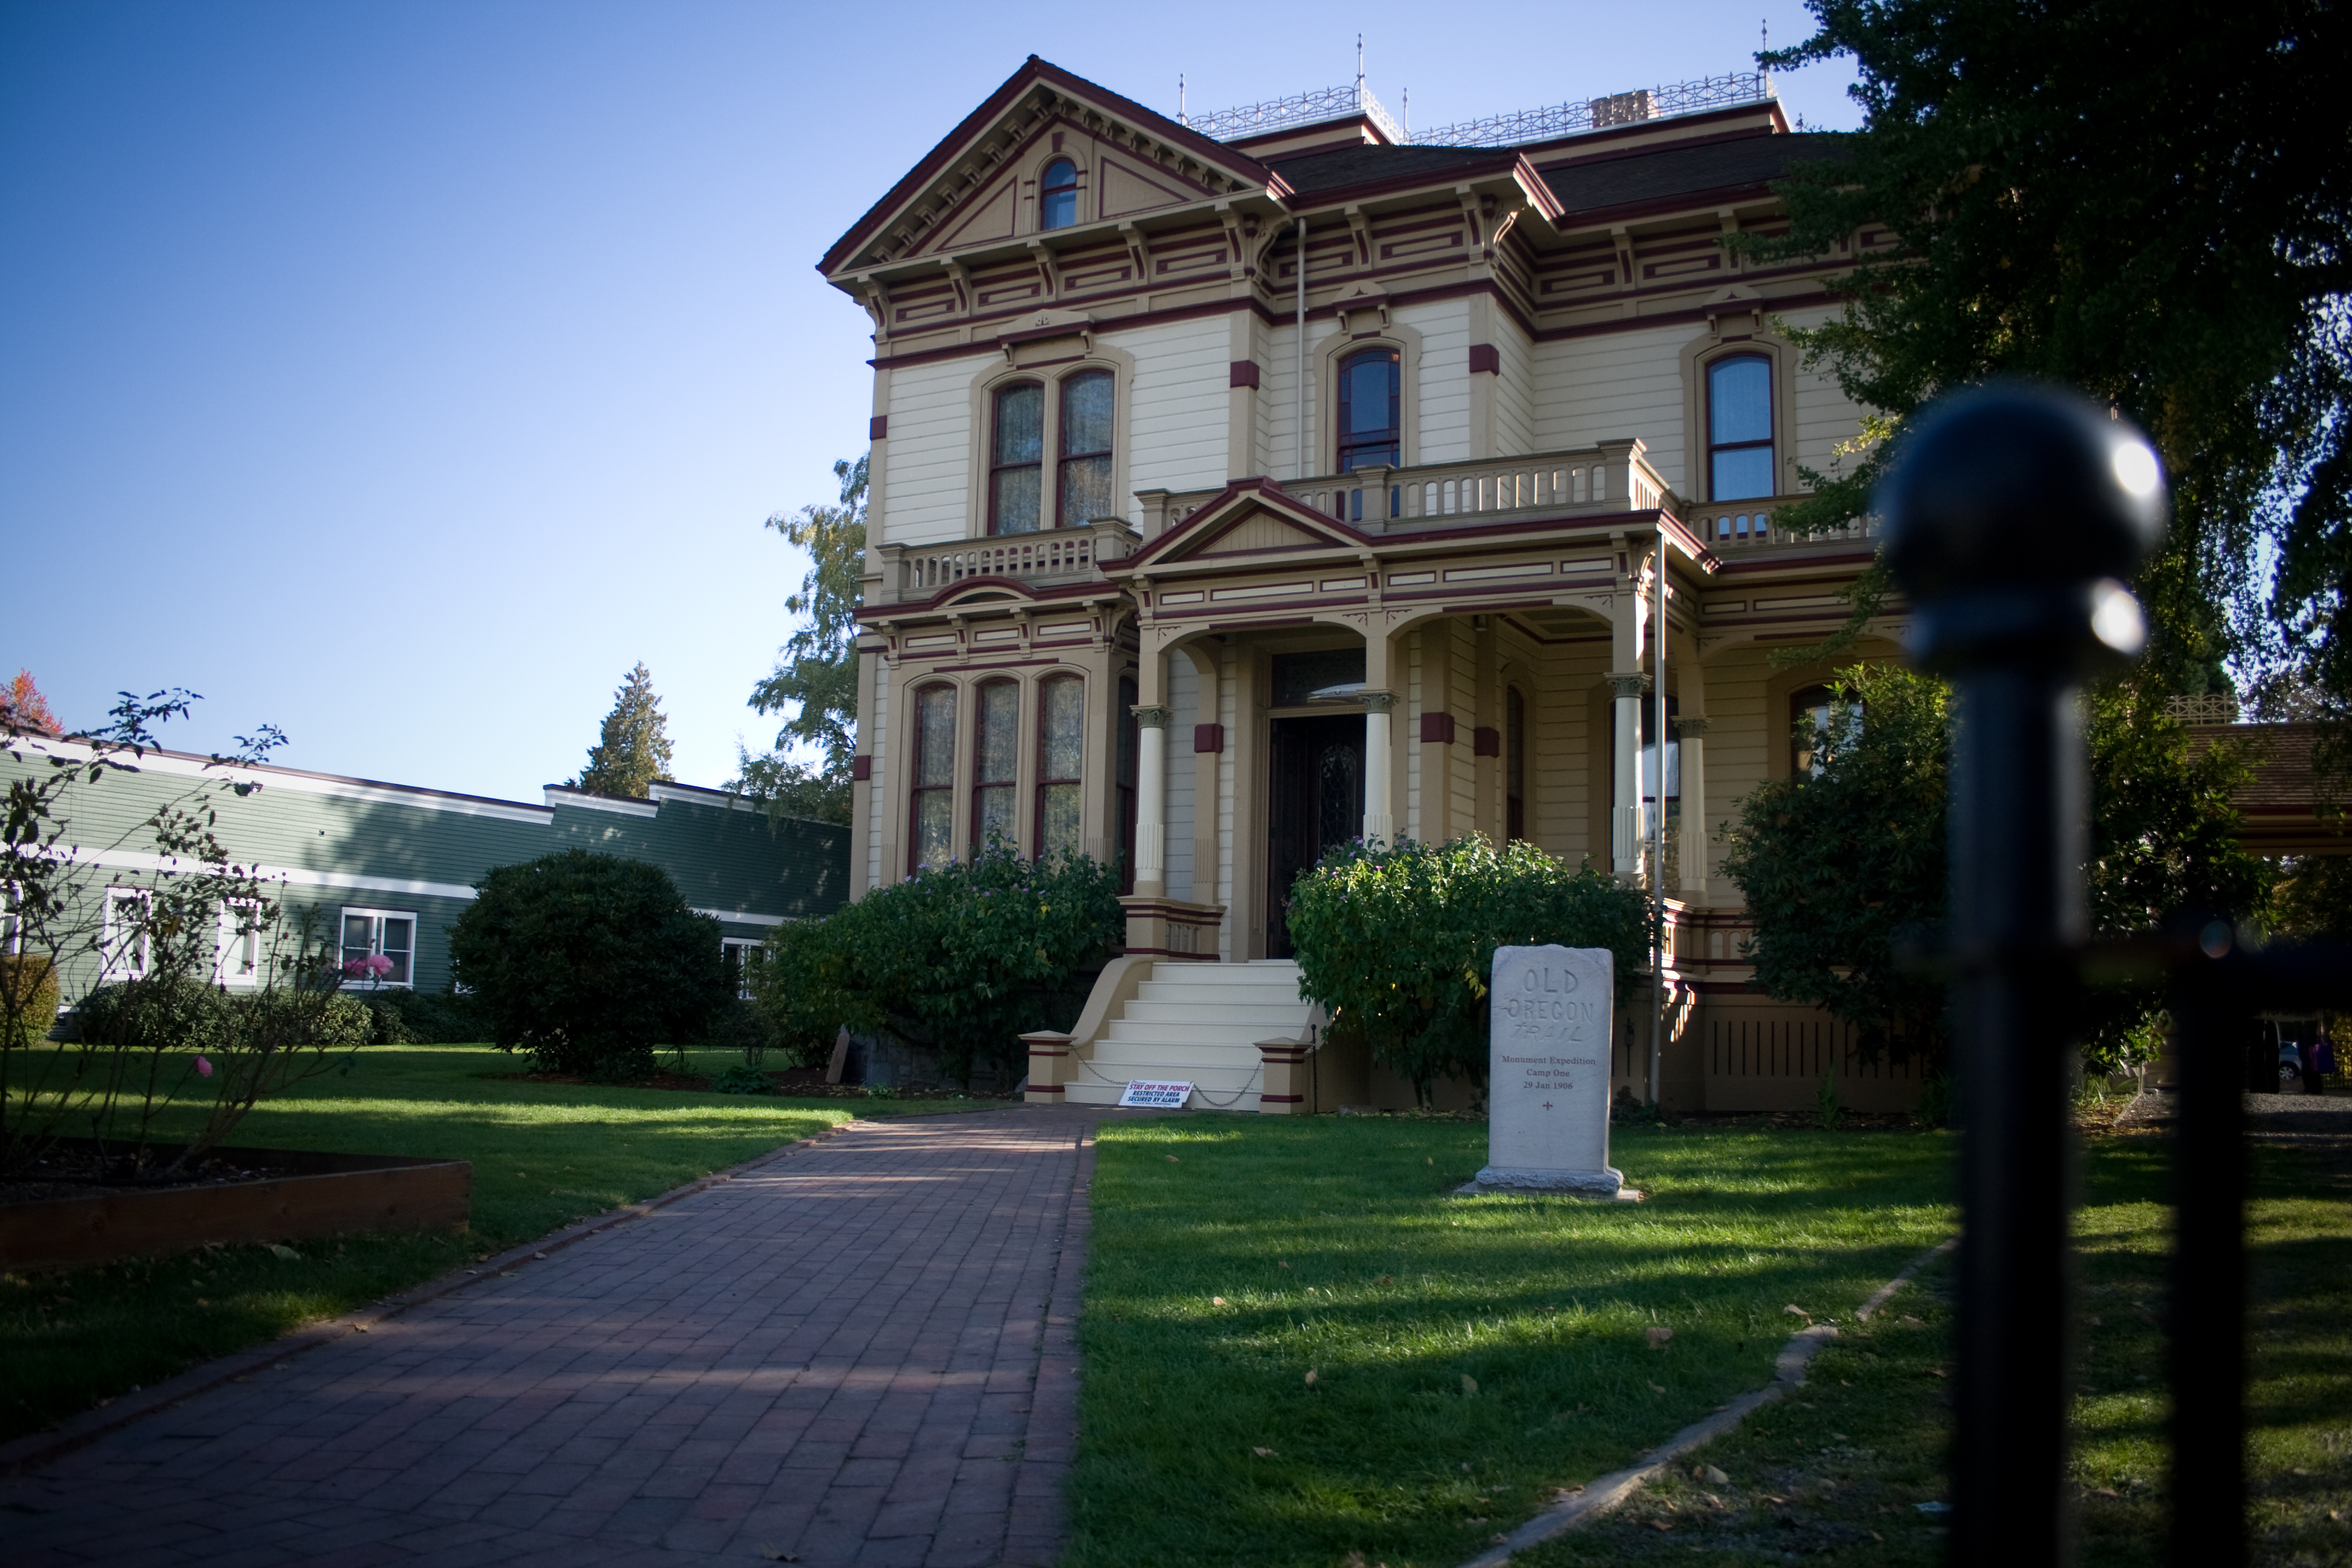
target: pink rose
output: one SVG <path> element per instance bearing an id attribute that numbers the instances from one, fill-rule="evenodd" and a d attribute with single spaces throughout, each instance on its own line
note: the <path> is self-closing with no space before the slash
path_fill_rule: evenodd
<path id="1" fill-rule="evenodd" d="M 207 1078 L 213 1075 L 214 1069 L 213 1065 L 204 1055 L 197 1055 L 194 1062 L 195 1069 L 200 1076 Z"/>

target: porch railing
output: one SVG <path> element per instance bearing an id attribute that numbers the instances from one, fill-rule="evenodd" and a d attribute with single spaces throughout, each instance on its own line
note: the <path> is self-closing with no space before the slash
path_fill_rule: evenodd
<path id="1" fill-rule="evenodd" d="M 981 577 L 1003 577 L 1026 582 L 1104 581 L 1099 564 L 1125 557 L 1139 541 L 1135 531 L 1120 520 L 1101 520 L 1086 527 L 957 542 L 932 546 L 883 545 L 877 551 L 879 571 L 867 576 L 869 604 L 926 599 L 960 582 Z"/>

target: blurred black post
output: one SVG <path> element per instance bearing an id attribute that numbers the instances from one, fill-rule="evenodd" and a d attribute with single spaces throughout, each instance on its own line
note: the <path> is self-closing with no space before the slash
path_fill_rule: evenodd
<path id="1" fill-rule="evenodd" d="M 1955 1066 L 1963 1136 L 1952 1562 L 1979 1568 L 2026 1568 L 2072 1557 L 2065 1469 L 2070 1361 L 2069 1215 L 2074 1202 L 2067 1111 L 2076 964 L 2086 926 L 2087 757 L 2080 728 L 2078 682 L 2094 667 L 2137 653 L 2145 636 L 2137 605 L 2121 583 L 2161 536 L 2165 495 L 2154 451 L 2136 430 L 2069 393 L 2013 384 L 1958 394 L 1929 411 L 1907 439 L 1878 499 L 1894 576 L 1916 605 L 1911 649 L 1916 662 L 1952 679 L 1957 705 L 1951 773 L 1949 952 L 1954 964 Z"/>
<path id="2" fill-rule="evenodd" d="M 2221 963 L 2197 964 L 2179 974 L 2169 1000 L 2178 1086 L 2172 1175 L 2175 1230 L 2168 1327 L 2169 1377 L 2173 1400 L 2170 1562 L 2181 1568 L 2236 1568 L 2245 1561 L 2242 1386 L 2246 1277 L 2242 1231 L 2246 1175 L 2242 1102 L 2252 1014 Z M 2234 943 L 2231 927 L 2219 921 L 2207 924 L 2197 939 L 2202 958 L 2223 961 Z"/>

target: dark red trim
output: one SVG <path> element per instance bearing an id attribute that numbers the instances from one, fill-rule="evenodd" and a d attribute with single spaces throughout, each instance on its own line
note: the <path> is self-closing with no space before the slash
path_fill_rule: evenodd
<path id="1" fill-rule="evenodd" d="M 1498 757 L 1501 753 L 1500 731 L 1493 727 L 1476 727 L 1473 732 L 1473 747 L 1474 756 L 1486 757 Z"/>
<path id="2" fill-rule="evenodd" d="M 1425 711 L 1420 715 L 1420 741 L 1425 744 L 1452 744 L 1455 739 L 1455 718 L 1449 711 Z"/>
<path id="3" fill-rule="evenodd" d="M 872 772 L 872 757 L 868 754 L 854 755 L 851 761 L 851 777 L 854 782 L 870 782 Z"/>
<path id="4" fill-rule="evenodd" d="M 1229 388 L 1259 388 L 1261 384 L 1261 367 L 1255 360 L 1232 361 L 1229 367 Z"/>
<path id="5" fill-rule="evenodd" d="M 1193 748 L 1194 754 L 1221 754 L 1223 749 L 1223 726 L 1220 723 L 1202 723 L 1194 725 Z"/>
<path id="6" fill-rule="evenodd" d="M 1500 374 L 1499 350 L 1497 346 L 1490 343 L 1475 343 L 1468 348 L 1468 371 L 1472 374 Z"/>
<path id="7" fill-rule="evenodd" d="M 871 416 L 869 420 L 869 441 L 886 440 L 887 433 L 887 415 Z"/>

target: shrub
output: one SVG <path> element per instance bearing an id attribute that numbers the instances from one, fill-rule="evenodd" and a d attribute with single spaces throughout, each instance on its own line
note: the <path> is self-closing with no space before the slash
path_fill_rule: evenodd
<path id="1" fill-rule="evenodd" d="M 1611 950 L 1621 990 L 1646 957 L 1648 920 L 1643 893 L 1586 866 L 1574 869 L 1521 840 L 1499 851 L 1479 836 L 1432 846 L 1406 839 L 1391 847 L 1353 844 L 1336 849 L 1293 884 L 1289 929 L 1304 993 L 1362 1031 L 1375 1059 L 1412 1080 L 1424 1101 L 1439 1076 L 1463 1076 L 1483 1084 L 1488 1059 L 1488 985 L 1496 946 L 1545 944 Z"/>
<path id="2" fill-rule="evenodd" d="M 706 1044 L 716 1048 L 740 1052 L 746 1065 L 755 1068 L 763 1062 L 767 1050 L 778 1043 L 778 1030 L 758 1001 L 733 997 L 715 1014 Z"/>
<path id="3" fill-rule="evenodd" d="M 449 991 L 436 994 L 401 989 L 352 993 L 362 999 L 374 1018 L 374 1031 L 371 1043 L 385 1045 L 439 1045 L 468 1043 L 482 1039 L 485 1030 L 467 997 Z"/>
<path id="4" fill-rule="evenodd" d="M 47 1038 L 56 1022 L 60 994 L 55 963 L 44 956 L 30 954 L 0 954 L 0 1028 L 8 1031 L 10 1045 L 23 1047 Z"/>
<path id="5" fill-rule="evenodd" d="M 727 997 L 718 921 L 692 912 L 665 871 L 644 862 L 574 849 L 490 871 L 450 932 L 453 967 L 495 1045 L 527 1051 L 539 1068 L 609 1079 L 644 1077 L 654 1069 L 654 1049 L 661 1042 L 700 1039 Z"/>
<path id="6" fill-rule="evenodd" d="M 763 1071 L 748 1064 L 739 1063 L 730 1066 L 711 1078 L 708 1086 L 709 1092 L 740 1095 L 777 1093 L 775 1082 Z"/>
<path id="7" fill-rule="evenodd" d="M 789 923 L 771 934 L 768 959 L 754 973 L 754 991 L 796 1061 L 822 1061 L 842 1024 L 862 1033 L 886 1029 L 936 1057 L 946 1075 L 968 1085 L 977 1066 L 1009 1067 L 1022 1052 L 1020 1033 L 1069 1025 L 1083 1005 L 1087 976 L 1106 960 L 1125 933 L 1116 868 L 1076 854 L 1030 861 L 993 839 L 970 861 L 926 870 L 818 921 Z"/>
<path id="8" fill-rule="evenodd" d="M 214 985 L 183 976 L 158 974 L 145 979 L 100 986 L 84 998 L 74 1010 L 80 1040 L 135 1050 L 223 1051 L 235 1035 L 238 1019 L 227 994 Z"/>

